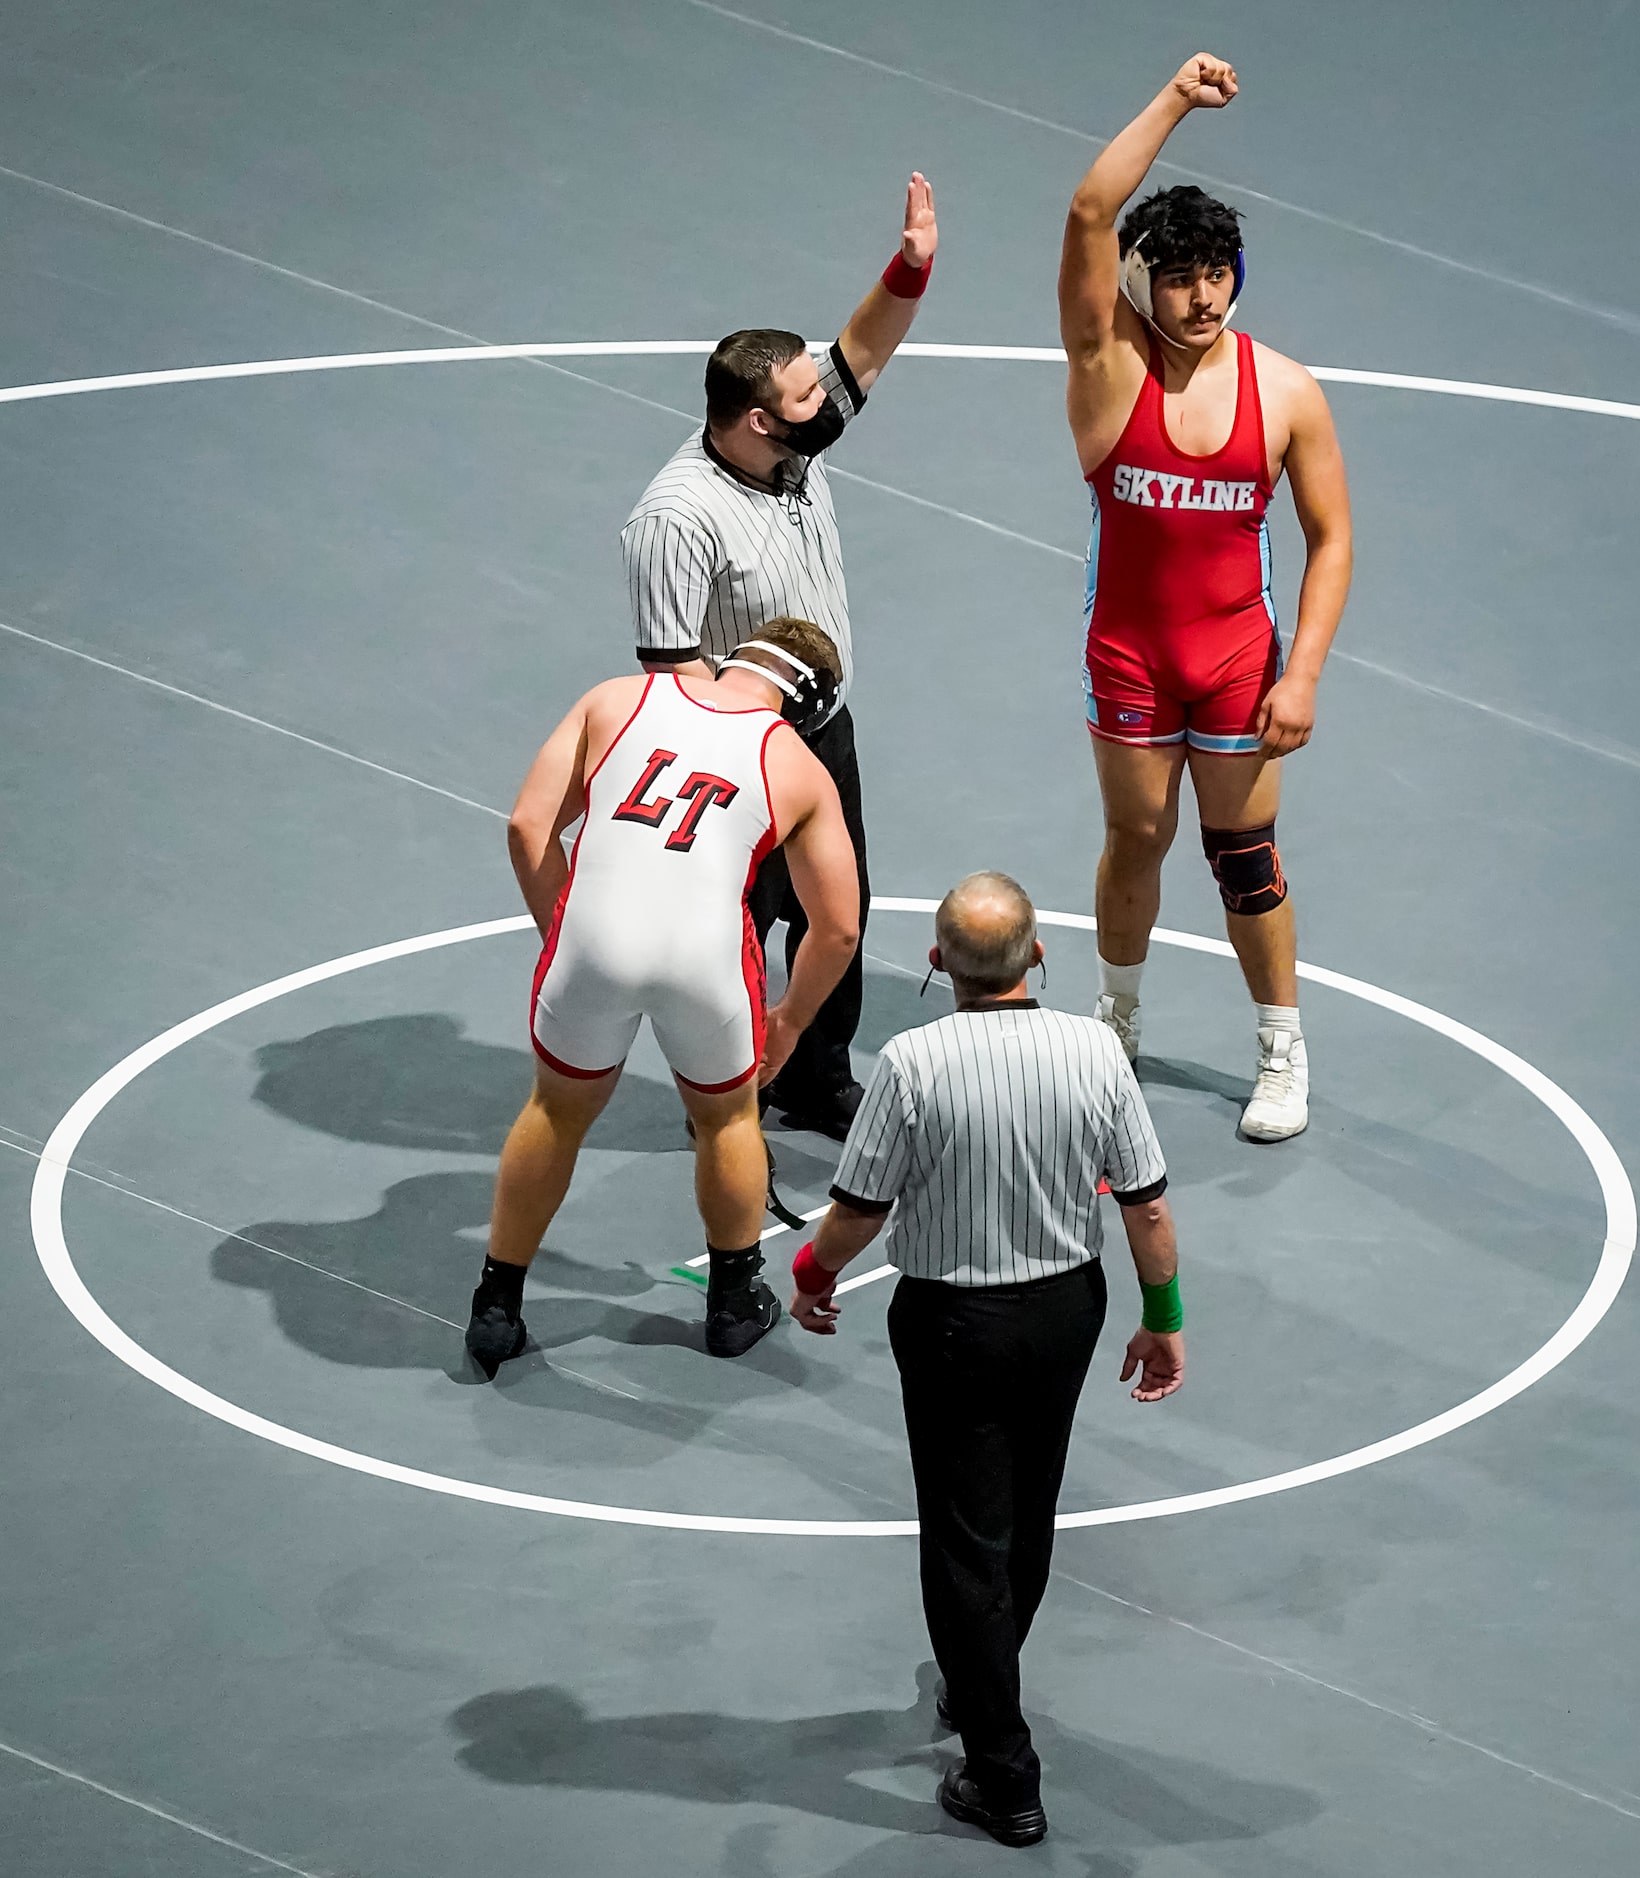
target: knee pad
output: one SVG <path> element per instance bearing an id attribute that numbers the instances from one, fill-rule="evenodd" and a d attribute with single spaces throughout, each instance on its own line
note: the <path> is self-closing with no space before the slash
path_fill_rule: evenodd
<path id="1" fill-rule="evenodd" d="M 1256 915 L 1276 910 L 1288 895 L 1275 842 L 1275 826 L 1273 822 L 1260 827 L 1237 831 L 1202 828 L 1203 848 L 1227 910 L 1238 915 Z"/>

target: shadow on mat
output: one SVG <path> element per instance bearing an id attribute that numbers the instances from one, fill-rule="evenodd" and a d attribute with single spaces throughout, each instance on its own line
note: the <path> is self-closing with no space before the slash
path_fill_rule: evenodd
<path id="1" fill-rule="evenodd" d="M 463 1741 L 456 1758 L 470 1770 L 495 1783 L 662 1795 L 686 1801 L 779 1806 L 868 1828 L 906 1834 L 973 1833 L 946 1819 L 933 1797 L 942 1767 L 960 1754 L 960 1743 L 935 1729 L 932 1664 L 918 1669 L 918 1698 L 910 1709 L 867 1709 L 791 1719 L 741 1717 L 706 1711 L 595 1717 L 569 1690 L 549 1685 L 484 1694 L 454 1710 L 449 1726 Z M 1074 1812 L 1077 1839 L 1121 1847 L 1249 1841 L 1317 1816 L 1315 1797 L 1298 1788 L 1243 1779 L 1204 1763 L 1127 1747 L 1117 1749 L 1033 1715 L 1032 1732 L 1045 1767 L 1045 1796 L 1051 1819 Z M 893 1847 L 877 1847 L 839 1869 L 861 1876 L 913 1868 L 895 1863 Z M 924 1801 L 866 1783 L 889 1772 L 900 1788 L 927 1786 Z M 773 1868 L 743 1860 L 755 1847 L 747 1844 L 735 1869 L 753 1875 Z M 1126 1867 L 1105 1862 L 1088 1869 L 1113 1876 Z"/>
<path id="2" fill-rule="evenodd" d="M 267 1044 L 258 1049 L 255 1101 L 288 1119 L 338 1138 L 380 1145 L 497 1156 L 533 1082 L 535 1060 L 530 1051 L 478 1042 L 465 1036 L 458 1020 L 446 1014 L 419 1012 L 329 1027 L 298 1039 Z M 683 1148 L 681 1102 L 672 1086 L 628 1073 L 588 1138 L 588 1147 L 636 1152 L 675 1151 Z"/>
<path id="3" fill-rule="evenodd" d="M 1234 1127 L 1252 1088 L 1251 1081 L 1190 1061 L 1141 1055 L 1137 1075 L 1165 1132 L 1170 1163 L 1183 1186 L 1215 1185 L 1228 1201 L 1264 1200 L 1319 1163 L 1371 1196 L 1392 1196 L 1397 1210 L 1538 1276 L 1565 1276 L 1568 1237 L 1582 1232 L 1596 1245 L 1602 1236 L 1602 1207 L 1592 1183 L 1562 1189 L 1538 1179 L 1532 1162 L 1514 1163 L 1364 1116 L 1340 1103 L 1334 1083 L 1311 1097 L 1309 1129 L 1293 1143 L 1257 1144 L 1240 1139 Z M 1209 1098 L 1186 1106 L 1167 1100 L 1170 1092 Z"/>
<path id="4" fill-rule="evenodd" d="M 376 1213 L 363 1218 L 319 1222 L 261 1221 L 218 1243 L 211 1254 L 211 1275 L 220 1282 L 265 1294 L 284 1337 L 327 1361 L 367 1369 L 398 1368 L 443 1372 L 458 1382 L 476 1384 L 483 1380 L 463 1349 L 462 1336 L 482 1253 L 493 1181 L 486 1171 L 411 1176 L 388 1188 Z M 672 1280 L 665 1267 L 577 1258 L 548 1245 L 534 1260 L 524 1305 L 530 1339 L 523 1356 L 503 1366 L 494 1388 L 516 1407 L 531 1409 L 565 1407 L 629 1425 L 680 1433 L 678 1389 L 691 1396 L 681 1433 L 693 1433 L 734 1402 L 796 1387 L 826 1392 L 843 1385 L 840 1376 L 806 1361 L 797 1332 L 786 1326 L 732 1365 L 705 1357 L 702 1287 Z M 611 1392 L 567 1396 L 556 1355 L 589 1340 L 699 1356 L 685 1379 L 674 1364 L 656 1375 L 653 1394 L 634 1402 Z"/>
<path id="5" fill-rule="evenodd" d="M 377 1212 L 365 1218 L 316 1222 L 267 1221 L 251 1225 L 213 1249 L 211 1275 L 222 1282 L 266 1292 L 284 1335 L 329 1360 L 362 1366 L 449 1369 L 456 1358 L 480 1261 L 493 1184 L 487 1171 L 413 1175 L 388 1187 Z M 558 1300 L 533 1315 L 555 1319 L 549 1342 L 568 1341 L 600 1330 L 620 1341 L 644 1340 L 632 1327 L 644 1314 L 598 1301 L 636 1298 L 653 1290 L 656 1276 L 631 1262 L 614 1267 L 575 1259 L 549 1249 L 540 1252 L 532 1270 L 534 1281 L 592 1293 L 593 1297 Z"/>
<path id="6" fill-rule="evenodd" d="M 298 1039 L 266 1044 L 257 1051 L 258 1078 L 252 1099 L 288 1120 L 338 1138 L 374 1145 L 497 1156 L 533 1082 L 535 1058 L 529 1051 L 477 1042 L 464 1036 L 458 1020 L 446 1014 L 420 1013 L 333 1026 Z M 652 1154 L 687 1151 L 682 1101 L 672 1085 L 629 1070 L 586 1139 L 586 1150 Z M 818 1137 L 779 1130 L 777 1148 L 783 1181 L 800 1190 L 826 1190 L 840 1150 Z"/>

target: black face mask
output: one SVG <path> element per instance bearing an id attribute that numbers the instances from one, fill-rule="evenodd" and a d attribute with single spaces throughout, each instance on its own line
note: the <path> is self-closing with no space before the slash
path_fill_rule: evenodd
<path id="1" fill-rule="evenodd" d="M 846 422 L 828 397 L 814 415 L 794 423 L 783 419 L 772 413 L 765 413 L 772 427 L 771 432 L 774 441 L 805 459 L 813 458 L 835 443 L 843 433 Z"/>

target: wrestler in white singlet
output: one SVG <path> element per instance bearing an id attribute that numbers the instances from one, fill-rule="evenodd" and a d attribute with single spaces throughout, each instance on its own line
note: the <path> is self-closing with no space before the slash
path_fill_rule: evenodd
<path id="1" fill-rule="evenodd" d="M 766 745 L 783 721 L 773 710 L 718 711 L 690 697 L 674 676 L 653 675 L 636 710 L 587 781 L 587 810 L 535 979 L 533 1037 L 539 1056 L 561 1075 L 602 1077 L 623 1062 L 646 1015 L 675 1075 L 706 1094 L 728 1091 L 755 1075 L 763 1048 L 765 993 L 763 957 L 745 904 L 753 874 L 777 840 L 764 763 Z"/>

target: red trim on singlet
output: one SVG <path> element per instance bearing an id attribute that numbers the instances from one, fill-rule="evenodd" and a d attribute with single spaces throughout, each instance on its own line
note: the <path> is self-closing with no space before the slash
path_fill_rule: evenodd
<path id="1" fill-rule="evenodd" d="M 530 1034 L 532 1046 L 538 1058 L 560 1075 L 577 1080 L 594 1080 L 612 1073 L 622 1065 L 617 1064 L 605 1069 L 587 1069 L 569 1064 L 546 1050 L 534 1032 L 534 1020 L 542 987 L 556 951 L 565 907 L 571 882 L 567 880 L 555 906 L 553 919 L 536 965 L 532 987 L 530 1010 Z M 571 875 L 572 881 L 574 864 L 572 856 Z"/>
<path id="2" fill-rule="evenodd" d="M 606 1069 L 588 1070 L 571 1065 L 554 1056 L 545 1049 L 534 1036 L 532 1030 L 532 1042 L 538 1058 L 558 1074 L 569 1079 L 586 1081 L 595 1080 L 613 1074 L 623 1066 L 618 1063 Z"/>
<path id="3" fill-rule="evenodd" d="M 560 1073 L 578 1078 L 591 1079 L 610 1073 L 606 1070 L 584 1070 L 565 1064 L 543 1049 L 534 1034 L 534 1019 L 542 985 L 555 953 L 568 900 L 575 876 L 579 850 L 586 826 L 584 818 L 572 847 L 567 878 L 555 903 L 552 919 L 535 971 L 530 1004 L 530 1032 L 532 1044 L 538 1056 Z M 640 713 L 656 676 L 650 673 L 635 708 L 584 780 L 583 790 L 589 808 L 591 784 Z"/>
<path id="4" fill-rule="evenodd" d="M 773 803 L 767 768 L 767 751 L 769 742 L 776 730 L 782 727 L 783 719 L 770 726 L 760 745 L 759 762 L 764 790 L 770 834 L 774 836 L 777 825 L 777 819 Z"/>
<path id="5" fill-rule="evenodd" d="M 591 1077 L 609 1072 L 579 1070 L 563 1064 L 544 1050 L 535 1036 L 534 1021 L 542 987 L 558 946 L 563 920 L 575 874 L 580 845 L 586 827 L 584 822 L 572 848 L 567 877 L 555 903 L 551 922 L 536 965 L 532 986 L 529 1016 L 529 1026 L 532 1044 L 537 1054 L 553 1068 L 572 1076 Z"/>
<path id="6" fill-rule="evenodd" d="M 743 1086 L 757 1073 L 761 1063 L 761 1044 L 759 1044 L 758 1057 L 749 1068 L 738 1076 L 728 1081 L 715 1084 L 702 1084 L 686 1077 L 676 1070 L 672 1072 L 677 1080 L 696 1092 L 707 1095 L 728 1093 Z"/>
<path id="7" fill-rule="evenodd" d="M 1267 442 L 1254 353 L 1254 343 L 1249 335 L 1241 333 L 1238 337 L 1238 417 L 1242 382 L 1245 382 L 1253 409 L 1253 422 L 1257 438 L 1261 476 L 1267 502 L 1273 498 L 1275 486 L 1269 476 Z"/>
<path id="8" fill-rule="evenodd" d="M 584 778 L 583 789 L 588 792 L 594 779 L 607 762 L 614 749 L 641 712 L 657 674 L 649 674 L 636 707 L 617 733 L 592 769 Z"/>
<path id="9" fill-rule="evenodd" d="M 723 709 L 703 702 L 693 697 L 685 690 L 681 678 L 676 674 L 671 674 L 680 694 L 685 701 L 714 716 L 725 715 L 754 715 L 766 712 L 777 715 L 771 707 L 747 707 L 743 709 Z"/>
<path id="10" fill-rule="evenodd" d="M 1253 388 L 1256 407 L 1256 376 L 1251 367 L 1250 357 L 1252 341 L 1249 335 L 1238 333 L 1234 335 L 1237 371 L 1237 392 L 1231 428 L 1223 444 L 1213 452 L 1199 453 L 1186 450 L 1173 439 L 1167 427 L 1165 400 L 1165 369 L 1158 342 L 1152 337 L 1150 355 L 1147 365 L 1147 376 L 1155 388 L 1157 428 L 1165 445 L 1177 456 L 1186 461 L 1205 464 L 1213 462 L 1228 452 L 1237 441 L 1244 421 L 1245 403 L 1249 386 Z M 1260 439 L 1262 444 L 1262 420 L 1259 412 Z"/>
<path id="11" fill-rule="evenodd" d="M 1186 451 L 1176 444 L 1167 429 L 1165 406 L 1165 371 L 1159 342 L 1151 336 L 1144 380 L 1117 441 L 1093 469 L 1085 473 L 1084 480 L 1091 485 L 1129 438 L 1139 420 L 1151 416 L 1146 405 L 1155 404 L 1154 425 L 1165 447 L 1183 462 L 1208 465 L 1224 455 L 1237 443 L 1244 419 L 1244 401 L 1250 393 L 1259 452 L 1259 480 L 1267 500 L 1273 496 L 1274 486 L 1269 479 L 1267 446 L 1251 335 L 1239 331 L 1233 335 L 1236 343 L 1237 373 L 1236 405 L 1230 432 L 1218 450 L 1203 455 Z"/>
<path id="12" fill-rule="evenodd" d="M 771 806 L 770 825 L 752 851 L 742 900 L 743 932 L 741 957 L 742 973 L 750 1007 L 753 1042 L 753 1064 L 746 1074 L 720 1087 L 725 1090 L 734 1088 L 757 1070 L 761 1062 L 766 1039 L 767 997 L 766 965 L 763 949 L 754 925 L 749 900 L 755 878 L 762 863 L 778 844 Z M 765 791 L 767 797 L 767 779 L 765 773 Z"/>
<path id="13" fill-rule="evenodd" d="M 770 825 L 752 851 L 742 900 L 743 936 L 741 959 L 743 979 L 747 992 L 751 1019 L 753 1059 L 749 1067 L 737 1076 L 721 1083 L 705 1084 L 693 1081 L 674 1069 L 676 1079 L 700 1093 L 711 1095 L 728 1093 L 743 1086 L 757 1074 L 761 1065 L 766 1037 L 766 969 L 762 946 L 757 936 L 749 904 L 749 898 L 756 875 L 762 863 L 778 844 L 771 809 Z M 765 774 L 765 792 L 767 798 L 767 779 Z"/>
<path id="14" fill-rule="evenodd" d="M 1273 630 L 1266 601 L 1262 526 L 1272 496 L 1253 342 L 1247 334 L 1235 334 L 1237 379 L 1232 426 L 1218 450 L 1199 454 L 1180 449 L 1167 431 L 1163 364 L 1159 344 L 1153 342 L 1143 384 L 1117 443 L 1088 478 L 1096 504 L 1096 558 L 1090 570 L 1089 670 L 1098 674 L 1104 665 L 1128 663 L 1183 701 L 1217 688 L 1213 676 L 1244 643 L 1267 646 Z M 1100 716 L 1100 731 L 1124 735 L 1122 723 Z M 1134 734 L 1155 740 L 1151 726 L 1134 724 Z M 1135 712 L 1139 704 L 1123 696 L 1121 702 Z"/>

